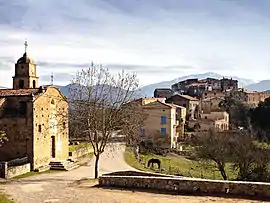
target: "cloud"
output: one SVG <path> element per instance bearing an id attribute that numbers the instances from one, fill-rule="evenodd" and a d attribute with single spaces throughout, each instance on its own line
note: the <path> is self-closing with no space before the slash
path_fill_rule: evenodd
<path id="1" fill-rule="evenodd" d="M 0 61 L 0 86 L 12 85 L 12 80 L 14 63 L 24 52 L 23 42 L 26 37 L 29 43 L 28 53 L 37 63 L 40 76 L 43 80 L 53 72 L 64 75 L 59 79 L 63 84 L 68 77 L 68 73 L 73 73 L 81 68 L 88 67 L 91 61 L 104 64 L 114 71 L 124 70 L 137 72 L 142 84 L 152 83 L 164 80 L 168 80 L 188 74 L 211 71 L 226 75 L 236 75 L 256 79 L 268 79 L 270 61 L 269 57 L 270 51 L 269 39 L 270 35 L 270 16 L 269 12 L 270 4 L 269 0 L 261 0 L 255 3 L 251 0 L 228 1 L 216 0 L 154 0 L 94 0 L 90 1 L 80 0 L 74 1 L 58 0 L 34 1 L 28 0 L 23 1 L 11 0 L 0 2 Z"/>

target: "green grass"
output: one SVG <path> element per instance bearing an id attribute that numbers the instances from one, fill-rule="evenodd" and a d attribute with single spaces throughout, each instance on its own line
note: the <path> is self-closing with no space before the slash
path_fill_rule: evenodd
<path id="1" fill-rule="evenodd" d="M 14 203 L 14 201 L 10 200 L 7 196 L 1 193 L 0 194 L 0 203 Z"/>
<path id="2" fill-rule="evenodd" d="M 191 177 L 211 179 L 218 179 L 222 180 L 222 177 L 219 172 L 215 168 L 213 171 L 213 166 L 211 169 L 207 169 L 203 166 L 201 162 L 191 160 L 183 156 L 178 155 L 174 155 L 162 156 L 151 154 L 144 155 L 140 155 L 141 162 L 140 163 L 136 160 L 134 155 L 132 151 L 127 150 L 125 153 L 125 161 L 131 166 L 137 169 L 147 171 L 159 172 L 159 171 L 156 167 L 152 170 L 146 167 L 149 159 L 153 158 L 157 158 L 162 161 L 161 162 L 161 168 L 165 170 L 161 173 L 176 175 L 182 175 L 187 177 Z M 228 177 L 232 180 L 236 178 L 236 174 L 231 170 L 229 164 L 227 164 L 226 170 Z M 211 163 L 206 165 L 214 164 L 210 162 Z M 144 164 L 145 166 L 142 165 Z"/>
<path id="3" fill-rule="evenodd" d="M 92 148 L 92 147 L 91 143 L 87 142 L 82 142 L 77 145 L 69 145 L 69 151 L 72 152 L 73 152 L 81 148 Z"/>
<path id="4" fill-rule="evenodd" d="M 25 174 L 20 175 L 13 178 L 14 179 L 18 179 L 25 178 L 37 175 L 44 174 L 55 173 L 60 172 L 64 172 L 66 171 L 56 170 L 47 170 L 49 171 L 37 172 L 32 171 Z"/>

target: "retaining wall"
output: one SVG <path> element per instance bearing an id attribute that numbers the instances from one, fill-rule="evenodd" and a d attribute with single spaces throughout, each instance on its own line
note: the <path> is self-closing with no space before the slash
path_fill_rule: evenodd
<path id="1" fill-rule="evenodd" d="M 145 189 L 156 190 L 164 192 L 185 193 L 208 193 L 225 194 L 245 196 L 265 197 L 270 198 L 270 183 L 254 182 L 227 181 L 217 180 L 196 179 L 192 178 L 176 177 L 169 177 L 165 176 L 161 177 L 149 176 L 135 176 L 123 175 L 119 176 L 115 174 L 109 174 L 100 176 L 99 181 L 100 186 L 113 187 L 127 188 L 138 189 Z M 123 174 L 125 172 L 120 172 Z"/>
<path id="2" fill-rule="evenodd" d="M 29 163 L 22 165 L 18 166 L 14 166 L 10 167 L 7 168 L 7 178 L 12 178 L 17 176 L 22 175 L 26 173 L 30 172 L 31 169 L 30 164 L 31 163 Z"/>
<path id="3" fill-rule="evenodd" d="M 81 157 L 90 153 L 93 152 L 93 149 L 89 147 L 84 147 L 80 148 L 74 151 L 70 152 L 69 153 L 69 158 L 73 159 L 71 160 L 76 160 Z"/>
<path id="4" fill-rule="evenodd" d="M 5 178 L 7 179 L 15 177 L 26 173 L 30 172 L 31 168 L 30 165 L 30 163 L 25 164 L 17 166 L 10 166 L 9 168 L 7 162 L 1 162 L 0 165 L 1 165 L 0 170 L 0 176 L 1 178 Z"/>

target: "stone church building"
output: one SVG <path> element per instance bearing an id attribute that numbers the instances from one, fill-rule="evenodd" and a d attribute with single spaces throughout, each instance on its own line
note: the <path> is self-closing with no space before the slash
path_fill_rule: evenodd
<path id="1" fill-rule="evenodd" d="M 34 170 L 47 165 L 52 161 L 63 161 L 68 159 L 68 104 L 67 100 L 62 94 L 59 89 L 53 86 L 38 86 L 37 68 L 34 62 L 27 54 L 26 49 L 24 55 L 19 59 L 15 65 L 15 74 L 13 78 L 13 89 L 0 89 L 0 130 L 4 130 L 7 135 L 8 141 L 4 143 L 2 147 L 0 147 L 0 161 L 6 161 L 18 158 L 27 157 L 31 165 L 31 169 Z"/>

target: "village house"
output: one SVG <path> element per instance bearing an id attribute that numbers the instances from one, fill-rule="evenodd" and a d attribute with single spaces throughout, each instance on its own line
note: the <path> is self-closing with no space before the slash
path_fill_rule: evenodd
<path id="1" fill-rule="evenodd" d="M 0 89 L 0 129 L 5 131 L 8 139 L 0 149 L 0 161 L 8 161 L 18 158 L 27 157 L 31 165 L 31 169 L 34 170 L 45 166 L 49 166 L 50 162 L 68 160 L 68 154 L 68 103 L 66 99 L 61 93 L 59 89 L 53 86 L 38 87 L 37 69 L 35 64 L 25 51 L 24 55 L 19 59 L 15 65 L 15 74 L 13 78 L 13 89 Z"/>
<path id="2" fill-rule="evenodd" d="M 189 79 L 173 84 L 171 87 L 174 93 L 189 95 L 194 97 L 201 98 L 203 97 L 205 93 L 210 92 L 218 93 L 218 92 L 222 93 L 238 89 L 238 81 L 236 80 L 225 78 L 220 79 L 220 80 L 212 78 L 207 78 L 199 80 L 200 79 L 197 78 L 193 79 Z"/>
<path id="3" fill-rule="evenodd" d="M 162 136 L 168 136 L 170 141 L 171 142 L 167 144 L 172 148 L 176 148 L 177 147 L 177 143 L 178 137 L 183 135 L 184 131 L 184 125 L 186 114 L 186 108 L 176 105 L 172 104 L 168 104 L 157 100 L 157 101 L 150 102 L 144 105 L 143 106 L 143 111 L 146 116 L 143 127 L 142 128 L 141 135 L 142 137 L 146 137 L 157 136 L 155 135 L 159 134 Z"/>
<path id="4" fill-rule="evenodd" d="M 196 98 L 192 97 L 188 95 L 184 95 L 176 94 L 171 97 L 167 99 L 166 98 L 166 103 L 173 104 L 177 104 L 175 105 L 181 106 L 186 108 L 187 115 L 186 120 L 190 120 L 198 118 L 199 113 L 200 109 L 200 101 Z"/>
<path id="5" fill-rule="evenodd" d="M 270 97 L 270 93 L 262 92 L 254 92 L 243 90 L 241 90 L 240 93 L 242 94 L 243 102 L 244 102 L 250 106 L 251 107 L 257 107 L 259 103 L 264 101 L 265 99 Z"/>
<path id="6" fill-rule="evenodd" d="M 154 97 L 157 98 L 168 98 L 172 96 L 173 95 L 173 91 L 171 89 L 167 88 L 158 88 L 154 90 Z"/>
<path id="7" fill-rule="evenodd" d="M 221 106 L 220 106 L 223 101 L 225 100 L 224 97 L 211 97 L 213 98 L 209 98 L 203 99 L 201 101 L 201 113 L 205 113 L 218 112 L 222 110 Z"/>
<path id="8" fill-rule="evenodd" d="M 228 113 L 224 111 L 219 111 L 221 112 L 216 112 L 206 113 L 200 114 L 200 118 L 198 120 L 194 121 L 189 121 L 189 126 L 194 128 L 197 132 L 205 132 L 209 130 L 210 129 L 214 129 L 220 132 L 224 131 L 229 130 L 229 115 Z"/>

